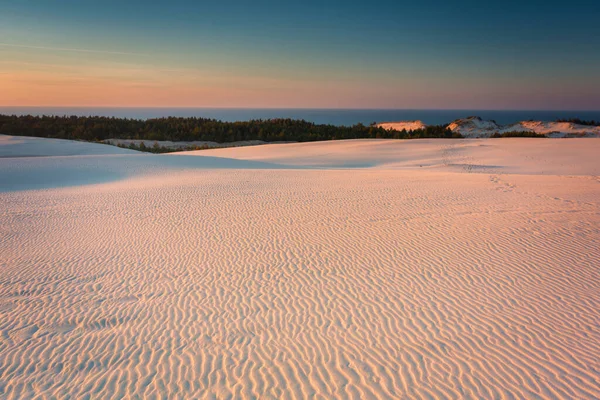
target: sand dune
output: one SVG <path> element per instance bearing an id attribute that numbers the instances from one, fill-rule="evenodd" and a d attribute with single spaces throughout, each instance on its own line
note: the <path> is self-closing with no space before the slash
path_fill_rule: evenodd
<path id="1" fill-rule="evenodd" d="M 514 132 L 531 132 L 555 138 L 572 137 L 583 137 L 596 138 L 600 137 L 600 126 L 583 125 L 570 122 L 540 121 L 522 121 L 506 125 L 502 125 L 493 120 L 485 120 L 476 116 L 457 119 L 448 124 L 448 128 L 454 132 L 459 133 L 466 138 L 488 138 L 495 134 L 500 134 Z M 386 129 L 392 129 L 400 131 L 404 130 L 409 131 L 426 128 L 428 126 L 421 121 L 399 121 L 397 122 L 388 122 L 376 124 L 378 127 L 382 127 Z"/>
<path id="2" fill-rule="evenodd" d="M 600 137 L 600 126 L 596 126 L 582 125 L 569 122 L 555 122 L 533 121 L 522 121 L 504 130 L 512 129 L 514 131 L 522 130 L 523 131 L 530 131 L 554 137 L 578 136 L 585 137 Z"/>
<path id="3" fill-rule="evenodd" d="M 473 116 L 466 118 L 458 119 L 449 124 L 448 128 L 454 132 L 458 132 L 465 137 L 469 138 L 478 137 L 489 137 L 497 133 L 501 134 L 511 132 L 531 132 L 552 137 L 591 137 L 595 138 L 600 137 L 600 126 L 596 126 L 582 125 L 569 122 L 539 121 L 522 121 L 506 125 L 501 125 L 492 120 L 484 120 L 479 117 Z"/>
<path id="4" fill-rule="evenodd" d="M 409 131 L 417 130 L 426 128 L 426 124 L 419 120 L 414 120 L 412 121 L 408 121 L 388 122 L 378 123 L 377 126 L 386 129 L 390 130 L 391 129 L 400 131 L 404 130 Z"/>
<path id="5" fill-rule="evenodd" d="M 34 152 L 48 157 L 17 157 L 18 151 L 1 149 L 15 157 L 0 159 L 0 398 L 15 399 L 39 397 L 106 398 L 588 398 L 600 398 L 600 199 L 599 140 L 588 139 L 500 139 L 496 140 L 352 141 L 260 146 L 164 155 L 127 153 L 50 156 L 57 147 Z M 49 185 L 17 184 L 14 174 L 26 179 L 57 176 Z M 83 179 L 94 172 L 113 175 L 101 181 Z M 80 181 L 70 180 L 68 171 L 79 171 Z"/>
<path id="6" fill-rule="evenodd" d="M 27 137 L 0 135 L 0 158 L 30 157 L 59 156 L 92 155 L 137 154 L 139 153 L 132 150 L 119 148 L 114 146 L 104 145 L 93 143 L 74 141 L 68 140 Z"/>
<path id="7" fill-rule="evenodd" d="M 186 169 L 288 169 L 293 167 L 257 161 L 249 161 L 207 156 L 201 158 L 182 155 L 176 158 L 150 154 L 103 144 L 47 139 L 5 136 L 0 135 L 0 167 L 2 171 L 0 186 L 0 192 L 6 191 L 39 189 L 103 183 L 134 177 L 168 173 L 174 174 Z"/>
<path id="8" fill-rule="evenodd" d="M 236 148 L 174 153 L 173 156 L 191 155 L 220 157 L 251 161 L 257 161 L 293 167 L 316 168 L 328 168 L 420 169 L 454 172 L 569 175 L 600 175 L 600 164 L 597 159 L 600 149 L 600 141 L 592 138 L 549 140 L 530 138 L 505 138 L 493 140 L 483 139 L 458 140 L 454 139 L 390 140 L 385 139 L 336 141 L 258 146 L 251 148 Z"/>

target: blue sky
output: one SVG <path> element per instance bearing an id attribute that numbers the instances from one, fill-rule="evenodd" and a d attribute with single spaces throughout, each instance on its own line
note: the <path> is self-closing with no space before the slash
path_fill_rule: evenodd
<path id="1" fill-rule="evenodd" d="M 71 1 L 24 0 L 8 2 L 0 0 L 0 82 L 6 89 L 0 96 L 0 105 L 268 107 L 443 108 L 558 109 L 600 109 L 600 5 L 592 1 L 452 2 L 331 1 L 279 2 L 253 1 L 204 2 L 200 1 Z"/>

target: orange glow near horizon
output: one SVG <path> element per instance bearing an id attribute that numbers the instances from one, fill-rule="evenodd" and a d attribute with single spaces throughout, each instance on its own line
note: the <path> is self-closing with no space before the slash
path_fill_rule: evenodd
<path id="1" fill-rule="evenodd" d="M 366 87 L 358 82 L 339 80 L 315 80 L 272 78 L 256 76 L 238 76 L 191 70 L 167 70 L 140 68 L 103 68 L 97 67 L 82 69 L 71 67 L 44 66 L 32 69 L 0 71 L 0 106 L 51 106 L 172 107 L 348 107 L 367 100 L 381 106 L 399 93 L 396 89 L 375 84 Z M 406 92 L 412 91 L 414 99 L 417 89 L 406 84 Z"/>
<path id="2" fill-rule="evenodd" d="M 0 106 L 142 107 L 305 108 L 461 108 L 536 109 L 540 103 L 555 109 L 566 101 L 575 103 L 586 97 L 594 97 L 594 87 L 573 84 L 558 97 L 552 95 L 556 88 L 538 83 L 541 88 L 534 91 L 507 78 L 498 77 L 493 82 L 480 76 L 469 76 L 458 79 L 447 71 L 432 77 L 417 71 L 411 71 L 397 76 L 379 75 L 368 79 L 351 70 L 336 71 L 328 69 L 296 72 L 246 68 L 240 65 L 234 66 L 212 65 L 204 69 L 189 67 L 177 67 L 159 60 L 146 60 L 128 61 L 112 59 L 103 54 L 81 55 L 64 52 L 52 53 L 40 57 L 34 49 L 10 49 L 16 61 L 0 60 Z M 551 101 L 552 97 L 556 99 L 556 106 Z"/>

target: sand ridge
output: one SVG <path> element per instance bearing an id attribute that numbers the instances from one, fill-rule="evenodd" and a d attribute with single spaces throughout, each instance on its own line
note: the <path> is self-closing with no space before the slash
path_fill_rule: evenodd
<path id="1" fill-rule="evenodd" d="M 9 399 L 37 397 L 110 398 L 136 397 L 209 398 L 600 398 L 600 339 L 598 310 L 600 306 L 600 181 L 594 156 L 598 143 L 560 140 L 521 142 L 515 141 L 354 141 L 266 146 L 199 152 L 194 155 L 151 155 L 36 157 L 32 169 L 53 168 L 53 160 L 68 160 L 68 169 L 105 157 L 96 167 L 128 172 L 110 181 L 33 190 L 7 189 L 0 196 L 0 397 Z M 9 173 L 0 167 L 0 182 L 3 186 Z M 493 172 L 475 165 L 495 165 Z"/>
<path id="2" fill-rule="evenodd" d="M 431 169 L 437 171 L 481 173 L 500 173 L 542 175 L 600 175 L 600 164 L 597 160 L 597 155 L 600 151 L 600 141 L 594 138 L 578 138 L 554 140 L 531 138 L 505 138 L 501 139 L 429 139 L 407 140 L 368 139 L 286 144 L 276 144 L 247 148 L 235 148 L 175 153 L 171 156 L 193 155 L 221 157 L 231 159 L 270 163 L 282 166 L 310 168 L 338 169 L 357 168 L 382 169 Z"/>

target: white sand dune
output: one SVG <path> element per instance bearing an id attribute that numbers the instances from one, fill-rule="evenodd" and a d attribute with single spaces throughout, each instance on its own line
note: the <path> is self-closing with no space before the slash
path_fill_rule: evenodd
<path id="1" fill-rule="evenodd" d="M 539 139 L 371 141 L 348 141 L 264 146 L 195 152 L 184 155 L 148 155 L 129 153 L 51 157 L 53 149 L 30 153 L 24 140 L 21 154 L 43 154 L 48 157 L 0 157 L 0 398 L 314 398 L 600 398 L 600 165 L 600 139 Z M 29 190 L 40 186 L 15 183 L 15 172 L 25 179 L 60 175 L 42 190 Z M 69 181 L 71 171 L 114 175 L 102 182 Z"/>
<path id="2" fill-rule="evenodd" d="M 508 131 L 530 131 L 554 137 L 578 136 L 587 137 L 600 137 L 600 126 L 590 126 L 577 124 L 569 122 L 555 122 L 533 121 L 522 121 L 514 125 L 508 127 L 503 130 Z"/>
<path id="3" fill-rule="evenodd" d="M 417 130 L 426 128 L 428 126 L 419 120 L 415 120 L 411 121 L 407 121 L 387 122 L 380 123 L 375 126 L 380 127 L 388 130 L 392 130 L 391 129 L 400 131 L 404 130 L 409 131 Z"/>
<path id="4" fill-rule="evenodd" d="M 564 137 L 590 137 L 595 138 L 600 137 L 600 126 L 593 126 L 577 124 L 570 122 L 536 121 L 522 121 L 506 125 L 501 125 L 492 120 L 484 120 L 478 116 L 464 117 L 453 121 L 448 125 L 448 129 L 461 134 L 464 138 L 487 138 L 497 133 L 500 134 L 514 132 L 531 132 L 555 138 Z M 377 126 L 388 130 L 392 129 L 400 131 L 404 130 L 409 131 L 426 128 L 428 126 L 421 121 L 399 121 L 395 122 L 378 123 Z"/>
<path id="5" fill-rule="evenodd" d="M 449 124 L 448 128 L 454 132 L 457 132 L 467 138 L 482 137 L 489 137 L 496 133 L 523 132 L 531 132 L 544 135 L 551 137 L 600 137 L 600 126 L 589 126 L 566 122 L 534 121 L 521 121 L 513 124 L 505 125 L 501 125 L 492 120 L 484 120 L 479 117 L 474 116 L 466 118 L 458 119 Z"/>

